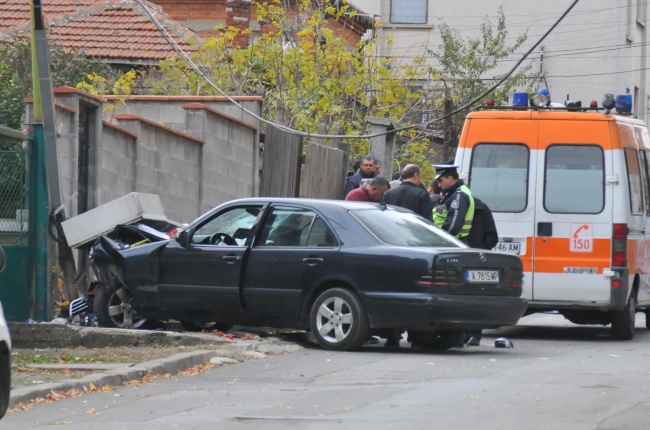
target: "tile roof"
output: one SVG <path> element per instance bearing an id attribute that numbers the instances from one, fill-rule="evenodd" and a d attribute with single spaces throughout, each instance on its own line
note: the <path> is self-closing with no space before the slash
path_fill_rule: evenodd
<path id="1" fill-rule="evenodd" d="M 48 32 L 48 39 L 65 49 L 82 50 L 89 56 L 98 57 L 109 63 L 136 64 L 154 64 L 159 60 L 177 55 L 138 0 L 43 0 L 43 12 Z M 30 27 L 30 5 L 33 0 L 0 0 L 0 41 L 11 41 L 14 36 L 29 35 Z M 187 42 L 190 39 L 201 40 L 199 35 L 169 18 L 160 7 L 145 0 L 140 0 L 183 50 L 191 50 L 193 45 Z"/>

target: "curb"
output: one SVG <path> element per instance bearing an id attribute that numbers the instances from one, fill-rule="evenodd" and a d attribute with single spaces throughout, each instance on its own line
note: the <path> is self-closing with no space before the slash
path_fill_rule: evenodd
<path id="1" fill-rule="evenodd" d="M 238 354 L 249 359 L 260 359 L 274 353 L 302 349 L 298 345 L 283 342 L 275 338 L 244 339 L 228 340 L 216 337 L 212 334 L 188 333 L 70 326 L 64 324 L 46 323 L 29 324 L 10 322 L 9 326 L 13 348 L 50 348 L 83 347 L 92 348 L 125 346 L 129 347 L 158 346 L 176 346 L 221 345 L 230 347 L 218 350 L 203 350 L 180 353 L 168 357 L 89 374 L 81 378 L 61 380 L 56 382 L 12 389 L 10 396 L 9 407 L 46 397 L 55 392 L 65 392 L 71 390 L 83 391 L 91 385 L 120 387 L 124 382 L 140 379 L 149 374 L 175 374 L 195 366 L 212 362 L 218 365 L 233 364 L 240 362 L 234 356 Z"/>

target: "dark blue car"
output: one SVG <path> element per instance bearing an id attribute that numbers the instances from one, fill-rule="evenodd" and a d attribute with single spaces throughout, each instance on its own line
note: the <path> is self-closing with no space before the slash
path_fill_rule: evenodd
<path id="1" fill-rule="evenodd" d="M 359 347 L 372 335 L 390 329 L 406 330 L 419 347 L 443 350 L 454 346 L 463 331 L 514 325 L 526 310 L 526 301 L 521 298 L 523 269 L 520 257 L 470 248 L 414 213 L 397 207 L 358 202 L 280 198 L 251 198 L 233 201 L 217 207 L 190 224 L 173 239 L 133 246 L 103 236 L 92 249 L 91 258 L 102 285 L 95 300 L 95 311 L 102 325 L 130 326 L 136 318 L 167 320 L 197 321 L 310 330 L 323 348 L 335 350 L 347 350 Z"/>

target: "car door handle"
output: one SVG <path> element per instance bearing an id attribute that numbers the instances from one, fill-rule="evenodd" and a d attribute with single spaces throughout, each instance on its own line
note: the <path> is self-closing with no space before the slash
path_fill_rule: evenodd
<path id="1" fill-rule="evenodd" d="M 226 261 L 228 264 L 232 264 L 240 260 L 241 260 L 241 256 L 233 255 L 227 255 L 222 257 L 222 259 Z"/>
<path id="2" fill-rule="evenodd" d="M 323 258 L 317 257 L 307 257 L 302 259 L 303 262 L 307 263 L 308 266 L 314 266 L 318 264 L 319 263 L 323 262 Z"/>

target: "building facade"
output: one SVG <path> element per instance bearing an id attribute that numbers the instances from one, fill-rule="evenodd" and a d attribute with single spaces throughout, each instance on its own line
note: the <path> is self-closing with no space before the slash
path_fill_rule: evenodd
<path id="1" fill-rule="evenodd" d="M 594 99 L 600 104 L 605 93 L 619 94 L 628 93 L 633 95 L 633 114 L 647 123 L 649 118 L 647 27 L 648 21 L 647 0 L 621 0 L 617 2 L 606 0 L 591 0 L 577 3 L 562 21 L 530 55 L 527 60 L 532 66 L 532 71 L 541 73 L 544 78 L 538 85 L 549 90 L 553 101 L 562 103 L 566 100 L 581 100 L 584 106 Z M 378 54 L 402 62 L 426 53 L 426 49 L 437 50 L 440 43 L 438 25 L 443 21 L 465 38 L 479 36 L 480 26 L 486 17 L 495 25 L 499 8 L 503 8 L 510 41 L 514 41 L 517 36 L 526 33 L 527 39 L 523 46 L 506 60 L 501 61 L 494 75 L 508 72 L 522 56 L 542 38 L 574 2 L 566 0 L 548 0 L 541 2 L 526 2 L 518 0 L 501 0 L 486 2 L 463 0 L 448 2 L 437 0 L 351 0 L 354 5 L 368 14 L 380 17 L 382 24 L 379 35 L 381 44 Z M 484 76 L 489 80 L 495 76 Z"/>

